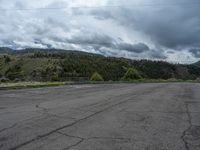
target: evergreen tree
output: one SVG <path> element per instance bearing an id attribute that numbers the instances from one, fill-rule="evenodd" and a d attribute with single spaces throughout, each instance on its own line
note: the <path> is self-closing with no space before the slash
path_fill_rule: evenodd
<path id="1" fill-rule="evenodd" d="M 90 79 L 92 81 L 104 81 L 103 77 L 98 73 L 96 72 L 94 73 L 93 74 Z"/>
<path id="2" fill-rule="evenodd" d="M 125 74 L 122 79 L 126 81 L 137 80 L 142 79 L 141 75 L 139 73 L 136 69 L 132 68 L 129 68 Z"/>

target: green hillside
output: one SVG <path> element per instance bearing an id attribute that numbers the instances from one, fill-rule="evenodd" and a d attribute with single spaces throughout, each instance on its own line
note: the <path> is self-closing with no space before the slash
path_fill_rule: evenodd
<path id="1" fill-rule="evenodd" d="M 105 81 L 117 81 L 121 80 L 129 68 L 134 68 L 138 71 L 142 78 L 151 79 L 170 79 L 172 78 L 188 80 L 191 79 L 196 79 L 200 77 L 200 69 L 199 65 L 195 64 L 189 65 L 176 65 L 161 61 L 139 60 L 133 60 L 122 58 L 106 57 L 99 55 L 81 52 L 75 51 L 71 51 L 51 49 L 28 49 L 15 51 L 7 48 L 0 48 L 0 77 L 5 78 L 11 81 L 67 81 L 71 80 L 76 81 L 89 80 L 94 72 L 98 72 L 102 76 Z"/>

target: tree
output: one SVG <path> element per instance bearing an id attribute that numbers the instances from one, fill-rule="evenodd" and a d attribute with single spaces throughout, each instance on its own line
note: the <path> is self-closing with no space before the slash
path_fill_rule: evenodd
<path id="1" fill-rule="evenodd" d="M 18 65 L 13 66 L 15 67 L 9 68 L 6 72 L 6 77 L 11 80 L 19 79 L 22 80 L 24 79 L 24 72 L 23 72 L 21 67 Z"/>
<path id="2" fill-rule="evenodd" d="M 9 56 L 5 56 L 4 59 L 5 57 L 5 62 L 6 64 L 10 62 L 11 60 Z"/>
<path id="3" fill-rule="evenodd" d="M 133 68 L 129 68 L 123 77 L 122 80 L 129 81 L 133 80 L 137 80 L 142 79 L 141 75 L 140 74 L 137 70 Z"/>
<path id="4" fill-rule="evenodd" d="M 90 79 L 92 81 L 104 81 L 103 77 L 97 72 L 94 72 Z"/>

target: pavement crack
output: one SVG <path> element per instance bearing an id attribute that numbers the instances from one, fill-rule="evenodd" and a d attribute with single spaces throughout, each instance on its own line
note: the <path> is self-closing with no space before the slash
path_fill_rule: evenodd
<path id="1" fill-rule="evenodd" d="M 76 143 L 63 149 L 64 150 L 68 150 L 72 148 L 73 147 L 75 147 L 84 141 L 82 140 L 81 140 Z"/>
<path id="2" fill-rule="evenodd" d="M 69 135 L 65 133 L 59 131 L 56 133 L 58 133 L 65 136 L 73 138 L 75 138 L 79 139 L 84 140 L 85 138 L 77 136 Z"/>
<path id="3" fill-rule="evenodd" d="M 123 100 L 121 100 L 117 103 L 115 103 L 100 110 L 95 112 L 94 113 L 87 116 L 78 120 L 75 120 L 75 121 L 71 123 L 60 127 L 43 134 L 39 135 L 34 138 L 24 142 L 11 148 L 10 150 L 16 150 L 31 143 L 41 139 L 42 138 L 46 137 L 54 133 L 66 128 L 70 127 L 79 123 L 95 116 L 101 113 L 111 109 L 112 108 L 128 102 L 134 100 L 132 99 L 137 97 L 137 95 L 133 95 L 133 97 Z M 160 86 L 157 87 L 153 89 L 155 90 L 148 90 L 142 93 L 142 94 L 146 94 L 151 93 L 157 90 L 158 89 L 160 89 Z M 71 147 L 73 147 L 81 143 L 82 142 L 81 140 L 74 145 Z M 46 112 L 47 110 L 43 108 L 43 111 Z M 37 105 L 35 106 L 41 108 L 39 107 L 41 106 Z M 70 148 L 69 146 L 68 150 Z"/>
<path id="4" fill-rule="evenodd" d="M 46 107 L 41 107 L 40 104 L 36 104 L 38 105 L 35 105 L 35 107 L 42 110 L 44 114 L 49 115 L 47 116 L 52 116 L 58 118 L 63 118 L 61 119 L 65 118 L 64 119 L 68 118 L 69 119 L 76 120 L 76 118 L 70 117 L 62 117 L 60 116 L 49 112 L 49 109 L 45 108 Z"/>
<path id="5" fill-rule="evenodd" d="M 84 113 L 88 112 L 95 113 L 95 111 L 87 110 L 82 109 L 77 107 L 69 107 L 67 109 L 69 110 L 73 110 L 78 111 Z"/>
<path id="6" fill-rule="evenodd" d="M 58 133 L 65 136 L 73 138 L 76 138 L 81 140 L 85 140 L 98 139 L 103 139 L 118 140 L 127 140 L 131 141 L 132 139 L 131 138 L 117 137 L 97 137 L 99 136 L 89 137 L 87 138 L 78 136 L 70 135 L 59 131 L 56 133 Z"/>
<path id="7" fill-rule="evenodd" d="M 0 133 L 8 130 L 13 128 L 18 124 L 16 123 L 11 126 L 6 128 L 1 129 L 0 132 Z"/>
<path id="8" fill-rule="evenodd" d="M 85 139 L 87 140 L 98 139 L 111 140 L 118 140 L 129 141 L 133 140 L 130 138 L 116 137 L 92 137 Z"/>
<path id="9" fill-rule="evenodd" d="M 94 139 L 101 140 L 116 140 L 129 141 L 129 142 L 133 139 L 129 138 L 117 137 L 92 137 L 86 138 L 78 136 L 70 135 L 59 131 L 56 133 L 58 133 L 65 136 L 78 139 L 80 140 L 74 144 L 67 147 L 62 150 L 67 150 L 73 148 L 71 147 L 76 147 L 77 146 L 86 140 L 86 141 L 89 140 L 96 140 Z"/>
<path id="10" fill-rule="evenodd" d="M 191 129 L 193 125 L 192 124 L 192 118 L 189 111 L 188 104 L 187 102 L 184 103 L 186 110 L 186 115 L 187 113 L 189 126 L 186 130 L 183 131 L 181 138 L 184 143 L 185 147 L 185 150 L 190 150 L 189 144 L 185 138 L 187 134 L 187 132 Z"/>
<path id="11" fill-rule="evenodd" d="M 74 144 L 67 147 L 62 150 L 66 150 L 71 149 L 71 148 L 76 146 L 83 142 L 83 141 L 86 139 L 78 136 L 69 135 L 58 131 L 57 133 L 58 133 L 65 136 L 78 139 L 80 140 Z"/>
<path id="12" fill-rule="evenodd" d="M 111 109 L 111 108 L 127 102 L 133 99 L 127 99 L 123 101 L 121 101 L 105 108 L 92 114 L 81 119 L 75 121 L 69 124 L 63 126 L 59 128 L 57 128 L 51 131 L 41 135 L 39 135 L 36 137 L 30 140 L 20 144 L 10 149 L 11 150 L 16 150 L 22 147 L 31 143 L 40 139 L 48 136 L 58 131 L 72 126 L 80 122 L 88 119 L 107 110 Z"/>

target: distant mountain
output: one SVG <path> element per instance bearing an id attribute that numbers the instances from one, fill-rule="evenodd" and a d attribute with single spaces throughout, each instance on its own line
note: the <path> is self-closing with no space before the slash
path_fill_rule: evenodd
<path id="1" fill-rule="evenodd" d="M 197 62 L 192 64 L 193 65 L 199 67 L 200 67 L 200 61 Z"/>
<path id="2" fill-rule="evenodd" d="M 19 50 L 15 50 L 5 47 L 0 47 L 0 54 L 13 54 L 13 55 L 17 54 L 21 55 L 19 54 L 31 54 L 38 53 L 53 54 L 67 54 L 71 53 L 78 54 L 91 55 L 100 56 L 99 54 L 95 54 L 81 51 L 76 50 L 72 50 L 56 49 L 49 49 L 33 48 L 28 48 Z"/>
<path id="3" fill-rule="evenodd" d="M 0 54 L 10 54 L 14 51 L 12 49 L 5 47 L 0 47 Z"/>

